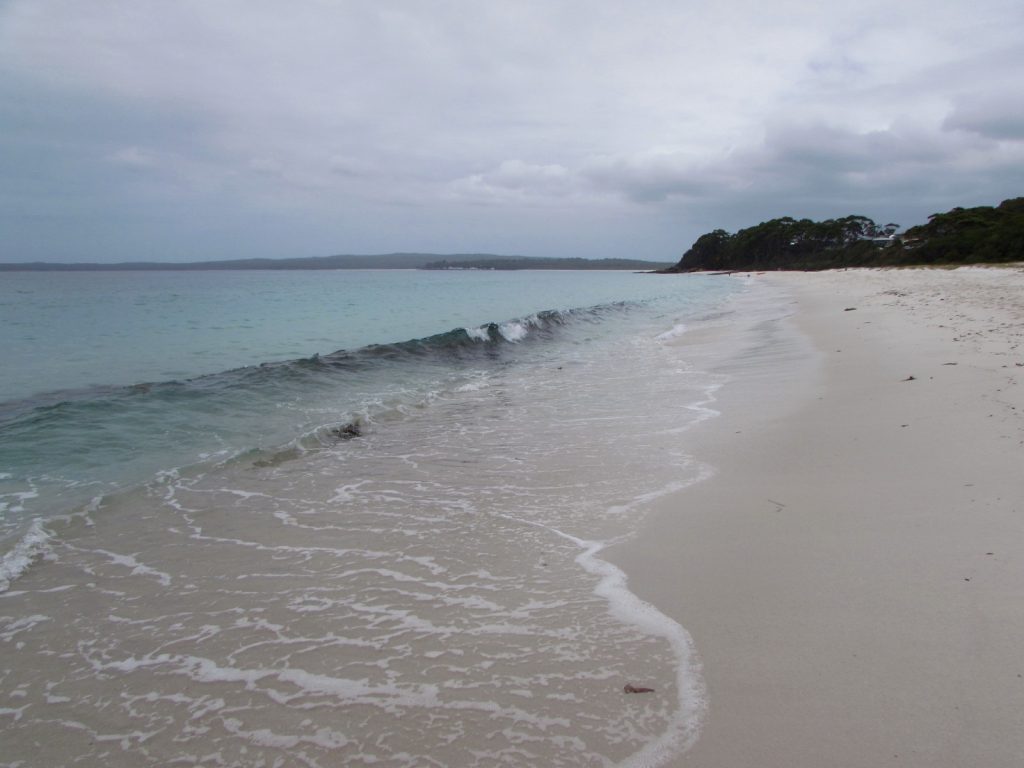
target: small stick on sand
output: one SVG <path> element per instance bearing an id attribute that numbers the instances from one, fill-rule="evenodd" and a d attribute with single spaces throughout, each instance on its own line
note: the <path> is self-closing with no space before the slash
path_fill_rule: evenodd
<path id="1" fill-rule="evenodd" d="M 626 684 L 623 689 L 625 693 L 629 694 L 642 693 L 649 693 L 654 692 L 654 688 L 644 687 L 638 687 L 631 684 Z"/>

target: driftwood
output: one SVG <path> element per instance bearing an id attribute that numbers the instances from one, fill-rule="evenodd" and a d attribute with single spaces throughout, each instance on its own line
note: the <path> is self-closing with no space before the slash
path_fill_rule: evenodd
<path id="1" fill-rule="evenodd" d="M 644 693 L 649 693 L 654 692 L 655 689 L 648 687 L 641 687 L 635 686 L 631 684 L 626 684 L 623 689 L 625 693 L 629 694 Z"/>

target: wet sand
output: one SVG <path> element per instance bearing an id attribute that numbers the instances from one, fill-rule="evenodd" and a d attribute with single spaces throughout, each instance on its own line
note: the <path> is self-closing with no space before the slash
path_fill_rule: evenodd
<path id="1" fill-rule="evenodd" d="M 631 588 L 689 629 L 702 662 L 709 706 L 697 745 L 671 764 L 691 768 L 865 766 L 1019 766 L 1024 764 L 1024 386 L 1024 268 L 942 270 L 854 270 L 813 274 L 775 273 L 755 277 L 781 289 L 794 308 L 789 328 L 810 341 L 815 351 L 795 356 L 769 344 L 735 363 L 715 405 L 723 413 L 690 433 L 698 456 L 716 468 L 715 476 L 663 501 L 638 537 L 608 555 L 629 574 Z"/>

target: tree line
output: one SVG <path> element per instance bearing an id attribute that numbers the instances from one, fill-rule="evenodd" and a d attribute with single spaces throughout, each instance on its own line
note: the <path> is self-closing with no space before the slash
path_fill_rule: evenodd
<path id="1" fill-rule="evenodd" d="M 816 270 L 847 267 L 890 266 L 936 264 L 997 263 L 1024 260 L 1024 197 L 1004 201 L 997 207 L 955 208 L 946 213 L 932 214 L 926 224 L 912 227 L 897 235 L 898 224 L 878 225 L 868 217 L 856 215 L 822 221 L 782 217 L 740 230 L 734 234 L 718 229 L 700 236 L 668 272 L 708 271 Z"/>

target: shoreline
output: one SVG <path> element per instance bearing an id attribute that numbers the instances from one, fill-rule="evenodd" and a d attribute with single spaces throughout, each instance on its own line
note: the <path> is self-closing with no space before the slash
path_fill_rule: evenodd
<path id="1" fill-rule="evenodd" d="M 687 321 L 699 328 L 737 290 L 732 280 L 646 287 L 652 300 L 568 313 L 557 333 L 539 333 L 538 344 L 492 349 L 453 367 L 445 356 L 351 380 L 355 390 L 386 394 L 397 370 L 409 386 L 390 400 L 413 407 L 375 410 L 357 439 L 326 439 L 294 452 L 279 446 L 157 474 L 144 484 L 99 497 L 88 513 L 54 525 L 53 536 L 1 601 L 0 638 L 8 640 L 1 724 L 11 761 L 60 766 L 72 760 L 117 765 L 181 761 L 244 764 L 280 762 L 487 765 L 660 764 L 692 740 L 703 699 L 686 673 L 691 644 L 683 629 L 626 590 L 625 576 L 602 559 L 604 545 L 632 533 L 655 496 L 675 492 L 703 474 L 681 435 L 713 413 L 704 407 L 721 380 L 693 362 L 692 347 L 674 347 Z M 659 681 L 656 696 L 626 696 L 626 686 Z M 227 402 L 268 402 L 240 387 Z"/>
<path id="2" fill-rule="evenodd" d="M 703 668 L 709 710 L 694 748 L 668 764 L 680 766 L 951 766 L 1018 766 L 1024 759 L 1024 601 L 1024 392 L 1024 269 L 1003 267 L 948 270 L 855 270 L 756 276 L 794 302 L 795 316 L 781 321 L 794 338 L 809 339 L 817 353 L 793 356 L 777 343 L 733 363 L 715 406 L 722 414 L 690 431 L 699 458 L 715 467 L 715 476 L 659 502 L 636 538 L 603 553 L 629 576 L 630 590 L 683 625 L 692 636 Z"/>

